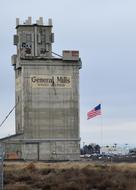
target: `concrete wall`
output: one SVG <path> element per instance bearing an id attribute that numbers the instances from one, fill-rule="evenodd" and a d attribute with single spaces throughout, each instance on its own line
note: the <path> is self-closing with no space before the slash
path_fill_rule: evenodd
<path id="1" fill-rule="evenodd" d="M 56 66 L 48 65 L 41 66 L 37 64 L 33 66 L 27 65 L 27 63 L 22 67 L 23 83 L 23 95 L 22 100 L 24 103 L 24 128 L 25 128 L 24 132 L 26 138 L 48 138 L 79 138 L 79 94 L 79 76 L 78 67 L 76 66 L 70 67 L 72 66 L 64 66 L 62 62 L 62 66 L 58 66 L 56 61 Z M 71 88 L 58 88 L 54 87 L 50 88 L 33 88 L 30 81 L 30 76 L 42 76 L 40 75 L 47 76 L 56 76 L 54 75 L 61 76 L 71 76 Z"/>
<path id="2" fill-rule="evenodd" d="M 17 55 L 13 56 L 12 63 L 15 69 L 16 87 L 16 110 L 15 114 L 16 118 L 16 133 L 18 134 L 22 133 L 21 139 L 9 138 L 9 140 L 21 143 L 20 150 L 21 148 L 21 155 L 23 159 L 46 160 L 79 160 L 80 147 L 79 144 L 80 140 L 79 129 L 79 70 L 81 67 L 81 63 L 78 51 L 71 51 L 67 50 L 63 51 L 62 58 L 56 58 L 52 56 L 52 44 L 53 42 L 52 23 L 50 18 L 47 26 L 43 24 L 42 18 L 35 24 L 31 24 L 31 18 L 27 19 L 24 24 L 19 25 L 19 19 L 17 19 L 17 33 L 14 37 L 14 43 L 17 47 Z"/>
<path id="3" fill-rule="evenodd" d="M 22 148 L 24 149 L 22 156 L 23 159 L 26 160 L 50 160 L 54 161 L 59 160 L 79 160 L 79 156 L 80 154 L 79 149 L 79 145 L 78 143 L 73 141 L 72 142 L 62 141 L 64 142 L 58 141 L 50 141 L 46 142 L 35 143 L 31 144 L 31 143 L 24 144 Z"/>
<path id="4" fill-rule="evenodd" d="M 23 145 L 22 154 L 24 159 L 57 160 L 79 160 L 79 154 L 80 150 L 79 143 L 80 139 L 79 134 L 79 68 L 80 64 L 77 62 L 64 61 L 61 59 L 57 59 L 55 60 L 24 60 L 20 62 L 21 70 L 21 80 L 20 89 L 16 90 L 16 101 L 20 100 L 16 108 L 16 127 L 20 126 L 23 133 L 23 139 L 26 139 L 30 141 L 34 139 L 40 141 L 39 145 L 30 143 Z M 31 79 L 33 76 L 38 77 L 45 77 L 57 76 L 70 77 L 70 83 L 68 86 L 60 87 L 53 86 L 45 87 L 36 87 L 31 83 Z M 40 140 L 49 140 L 50 142 L 41 143 Z M 18 77 L 15 78 L 18 80 Z"/>
<path id="5" fill-rule="evenodd" d="M 67 140 L 61 141 L 62 140 L 55 141 L 51 140 L 35 142 L 26 142 L 20 141 L 19 143 L 19 139 L 15 141 L 10 139 L 10 140 L 3 142 L 4 146 L 5 158 L 8 159 L 12 158 L 13 159 L 33 160 L 39 160 L 43 161 L 44 160 L 49 161 L 70 160 L 79 160 L 80 152 L 79 150 L 80 146 L 78 142 L 76 141 L 65 141 Z M 14 158 L 13 156 L 14 154 Z"/>

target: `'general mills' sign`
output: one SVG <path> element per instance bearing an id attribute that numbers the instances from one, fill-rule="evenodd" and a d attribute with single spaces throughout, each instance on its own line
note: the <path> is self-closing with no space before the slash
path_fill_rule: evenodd
<path id="1" fill-rule="evenodd" d="M 30 83 L 33 89 L 34 88 L 54 88 L 52 87 L 61 88 L 70 88 L 72 87 L 72 83 L 71 76 L 57 75 L 53 76 L 47 75 L 32 75 L 34 76 L 30 76 Z"/>

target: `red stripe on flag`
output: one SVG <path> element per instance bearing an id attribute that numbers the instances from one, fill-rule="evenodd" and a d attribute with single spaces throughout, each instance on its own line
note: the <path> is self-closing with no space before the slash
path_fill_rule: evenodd
<path id="1" fill-rule="evenodd" d="M 90 119 L 98 115 L 101 115 L 101 110 L 96 110 L 94 109 L 92 110 L 87 113 L 87 117 L 89 117 L 86 119 Z"/>

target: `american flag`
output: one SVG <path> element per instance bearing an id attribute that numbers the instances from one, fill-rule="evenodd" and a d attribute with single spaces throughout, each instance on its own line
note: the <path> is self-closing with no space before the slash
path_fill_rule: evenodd
<path id="1" fill-rule="evenodd" d="M 87 113 L 87 119 L 90 119 L 98 115 L 101 115 L 101 104 L 98 105 L 93 109 Z"/>

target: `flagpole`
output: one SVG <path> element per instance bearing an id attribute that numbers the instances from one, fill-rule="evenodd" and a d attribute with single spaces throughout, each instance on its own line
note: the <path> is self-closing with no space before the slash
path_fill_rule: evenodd
<path id="1" fill-rule="evenodd" d="M 103 116 L 102 109 L 103 111 L 102 106 L 102 101 L 100 101 L 101 109 L 100 122 L 100 127 L 101 139 L 100 142 L 102 148 L 103 145 Z"/>
<path id="2" fill-rule="evenodd" d="M 101 141 L 100 143 L 102 147 L 103 145 L 103 117 L 101 113 L 100 120 L 100 128 L 101 138 L 100 142 Z"/>

